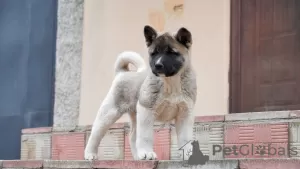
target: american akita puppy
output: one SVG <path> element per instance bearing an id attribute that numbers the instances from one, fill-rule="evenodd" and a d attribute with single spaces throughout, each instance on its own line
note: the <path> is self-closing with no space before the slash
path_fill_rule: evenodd
<path id="1" fill-rule="evenodd" d="M 144 34 L 149 54 L 149 59 L 150 69 L 148 69 L 142 57 L 138 54 L 134 52 L 124 52 L 119 55 L 115 64 L 116 75 L 111 87 L 106 97 L 101 105 L 93 125 L 91 132 L 85 151 L 85 159 L 90 160 L 97 159 L 98 147 L 107 130 L 114 123 L 125 113 L 129 113 L 131 128 L 129 136 L 131 149 L 132 154 L 135 160 L 153 160 L 157 159 L 157 155 L 153 150 L 153 127 L 155 121 L 166 122 L 175 121 L 175 126 L 178 139 L 178 147 L 183 146 L 192 139 L 194 119 L 193 110 L 196 100 L 197 91 L 196 78 L 191 63 L 191 56 L 192 35 L 187 29 L 182 27 L 173 35 L 167 32 L 159 35 L 156 30 L 148 25 L 144 27 Z M 129 63 L 133 64 L 137 69 L 137 71 L 129 71 L 128 67 Z M 192 149 L 189 143 L 184 149 Z"/>

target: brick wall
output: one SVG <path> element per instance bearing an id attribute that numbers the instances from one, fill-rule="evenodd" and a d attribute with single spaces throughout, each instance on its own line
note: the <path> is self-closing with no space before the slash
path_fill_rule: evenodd
<path id="1" fill-rule="evenodd" d="M 200 149 L 204 155 L 208 155 L 210 160 L 253 158 L 298 158 L 300 155 L 300 136 L 299 131 L 300 117 L 300 111 L 282 111 L 280 112 L 263 112 L 253 113 L 233 114 L 222 116 L 203 116 L 195 118 L 194 131 L 194 138 L 199 141 Z M 62 160 L 83 160 L 83 153 L 88 138 L 90 134 L 91 126 L 79 126 L 72 128 L 43 128 L 25 129 L 22 131 L 21 156 L 21 160 L 39 160 L 43 159 Z M 99 146 L 99 160 L 132 160 L 127 133 L 128 125 L 123 123 L 119 123 L 113 125 L 106 134 Z M 174 128 L 168 126 L 162 128 L 156 125 L 154 135 L 155 139 L 154 148 L 158 156 L 158 160 L 182 160 L 182 152 L 177 145 L 177 136 Z M 234 153 L 234 149 L 237 149 L 237 154 Z"/>

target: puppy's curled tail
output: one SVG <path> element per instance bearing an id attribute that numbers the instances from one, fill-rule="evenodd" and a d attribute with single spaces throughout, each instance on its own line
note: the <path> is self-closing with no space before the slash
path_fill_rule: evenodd
<path id="1" fill-rule="evenodd" d="M 120 73 L 121 72 L 125 72 L 129 71 L 129 63 L 133 64 L 137 69 L 137 72 L 140 72 L 146 69 L 146 65 L 143 59 L 140 54 L 139 54 L 135 52 L 129 51 L 125 51 L 120 54 L 119 54 L 117 59 L 115 63 L 115 70 L 116 74 Z"/>

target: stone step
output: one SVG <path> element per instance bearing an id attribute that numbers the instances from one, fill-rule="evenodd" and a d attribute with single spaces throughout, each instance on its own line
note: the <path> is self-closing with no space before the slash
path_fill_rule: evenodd
<path id="1" fill-rule="evenodd" d="M 300 158 L 300 111 L 278 111 L 276 112 L 263 112 L 249 113 L 231 114 L 223 116 L 205 116 L 195 117 L 194 132 L 194 139 L 198 140 L 202 153 L 209 156 L 210 161 L 228 159 L 244 159 L 267 158 L 271 159 L 278 158 Z M 74 127 L 49 127 L 25 129 L 22 130 L 21 152 L 21 160 L 83 160 L 83 154 L 86 143 L 90 133 L 91 126 L 76 126 Z M 127 135 L 129 128 L 127 123 L 117 123 L 112 126 L 105 136 L 98 148 L 99 152 L 99 160 L 132 160 Z M 169 126 L 161 126 L 157 124 L 154 128 L 154 135 L 155 139 L 154 148 L 159 160 L 182 160 L 182 152 L 177 145 L 176 133 L 174 128 Z"/>
<path id="2" fill-rule="evenodd" d="M 187 161 L 141 161 L 119 160 L 103 160 L 99 161 L 69 160 L 20 160 L 0 161 L 0 169 L 21 169 L 19 168 L 28 169 L 92 169 L 96 168 L 101 169 L 161 169 L 200 169 L 299 169 L 300 165 L 300 160 L 298 159 L 240 159 L 239 160 L 235 159 L 236 160 L 220 160 L 208 161 L 204 164 L 191 164 Z"/>

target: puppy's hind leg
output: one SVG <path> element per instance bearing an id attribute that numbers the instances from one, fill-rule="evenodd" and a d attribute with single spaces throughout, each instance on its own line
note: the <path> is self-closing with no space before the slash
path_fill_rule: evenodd
<path id="1" fill-rule="evenodd" d="M 85 153 L 84 156 L 86 160 L 93 160 L 97 159 L 98 147 L 100 143 L 100 142 L 112 124 L 116 122 L 122 115 L 122 112 L 119 112 L 117 108 L 113 103 L 114 102 L 108 102 L 112 100 L 106 99 L 108 100 L 104 101 L 99 110 L 95 120 L 93 124 L 90 137 L 89 137 L 87 145 L 85 149 Z"/>
<path id="2" fill-rule="evenodd" d="M 129 113 L 130 121 L 130 126 L 129 141 L 132 155 L 134 160 L 137 160 L 137 156 L 136 143 L 136 112 L 131 112 L 133 113 Z"/>

